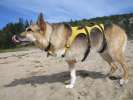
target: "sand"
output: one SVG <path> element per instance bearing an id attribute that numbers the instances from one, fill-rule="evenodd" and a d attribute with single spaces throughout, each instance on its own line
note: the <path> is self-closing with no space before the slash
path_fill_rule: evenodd
<path id="1" fill-rule="evenodd" d="M 126 85 L 122 86 L 119 85 L 119 78 L 115 80 L 112 80 L 107 77 L 106 76 L 110 70 L 110 66 L 103 60 L 101 58 L 98 54 L 92 51 L 91 53 L 85 62 L 81 63 L 81 62 L 76 65 L 77 69 L 77 80 L 74 88 L 73 89 L 69 89 L 65 88 L 65 86 L 69 81 L 69 74 L 68 67 L 64 60 L 51 57 L 46 58 L 46 53 L 36 48 L 30 48 L 27 50 L 15 52 L 1 53 L 0 54 L 0 100 L 133 100 L 133 45 L 133 41 L 129 41 L 127 46 L 126 53 L 126 61 L 128 62 L 129 68 L 129 81 Z M 118 77 L 122 75 L 122 70 L 120 66 L 118 70 L 114 75 Z"/>

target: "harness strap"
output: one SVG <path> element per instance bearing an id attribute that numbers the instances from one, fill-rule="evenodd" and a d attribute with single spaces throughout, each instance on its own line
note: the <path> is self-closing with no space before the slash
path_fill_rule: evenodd
<path id="1" fill-rule="evenodd" d="M 85 26 L 84 28 L 87 34 L 88 46 L 85 52 L 84 56 L 81 61 L 83 62 L 83 60 L 84 62 L 90 52 L 91 44 L 90 46 L 91 42 L 90 44 L 90 39 L 89 34 L 90 34 Z"/>
<path id="2" fill-rule="evenodd" d="M 81 59 L 82 62 L 85 61 L 85 60 L 87 57 L 90 51 L 91 45 L 90 36 L 89 35 L 91 34 L 91 30 L 95 28 L 99 29 L 102 33 L 103 35 L 103 44 L 102 42 L 103 46 L 102 49 L 101 49 L 97 52 L 102 53 L 106 48 L 106 44 L 107 46 L 106 40 L 104 34 L 104 28 L 103 24 L 96 24 L 94 25 L 90 27 L 91 26 L 87 27 L 84 27 L 86 34 L 87 32 L 88 45 L 87 49 L 82 60 Z"/>
<path id="3" fill-rule="evenodd" d="M 100 50 L 98 50 L 99 53 L 103 53 L 104 51 L 107 47 L 107 42 L 105 36 L 104 30 L 98 23 L 98 25 L 101 29 L 101 31 L 103 35 L 102 48 L 101 46 Z"/>
<path id="4" fill-rule="evenodd" d="M 91 26 L 84 26 L 83 28 L 73 27 L 72 28 L 72 33 L 65 46 L 65 50 L 64 57 L 66 53 L 68 49 L 69 49 L 73 42 L 76 38 L 78 35 L 82 33 L 86 35 L 88 40 L 88 46 L 83 58 L 81 61 L 83 62 L 87 57 L 90 51 L 91 45 L 90 36 L 89 36 L 91 32 L 92 29 L 96 28 L 100 30 L 103 34 L 103 43 L 101 44 L 104 44 L 102 48 L 103 49 L 101 49 L 97 52 L 101 53 L 105 50 L 106 46 L 106 40 L 104 34 L 104 25 L 102 24 L 96 24 L 90 27 Z"/>
<path id="5" fill-rule="evenodd" d="M 72 33 L 65 46 L 65 54 L 63 55 L 65 55 L 68 49 L 69 49 L 73 42 L 79 34 L 83 33 L 83 34 L 87 35 L 86 31 L 84 30 L 86 29 L 78 29 L 78 27 L 72 27 Z"/>

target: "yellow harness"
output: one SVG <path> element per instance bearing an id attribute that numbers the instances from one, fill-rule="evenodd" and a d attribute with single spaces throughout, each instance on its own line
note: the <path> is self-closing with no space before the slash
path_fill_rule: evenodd
<path id="1" fill-rule="evenodd" d="M 79 29 L 79 27 L 71 27 L 72 31 L 72 33 L 70 37 L 66 43 L 65 48 L 64 46 L 64 51 L 62 55 L 62 57 L 65 56 L 65 55 L 67 51 L 71 46 L 72 44 L 79 34 L 84 34 L 85 36 L 89 36 L 92 30 L 92 29 L 96 28 L 99 29 L 103 34 L 104 26 L 103 24 L 95 24 L 92 26 L 86 26 L 83 28 Z M 50 53 L 52 55 L 53 54 L 51 50 L 50 49 L 51 46 L 50 43 L 46 50 L 48 52 L 48 56 Z M 87 57 L 85 55 L 83 59 Z M 87 54 L 88 56 L 88 53 Z"/>
<path id="2" fill-rule="evenodd" d="M 72 27 L 71 30 L 72 28 L 72 33 L 65 46 L 65 54 L 70 47 L 78 35 L 82 33 L 83 34 L 87 36 L 87 35 L 91 35 L 90 34 L 92 30 L 92 29 L 96 28 L 100 30 L 102 33 L 104 29 L 104 25 L 102 24 L 96 24 L 90 27 L 88 26 L 84 26 L 86 27 L 81 29 L 78 29 L 78 27 Z M 85 29 L 86 28 L 88 32 L 88 34 Z"/>

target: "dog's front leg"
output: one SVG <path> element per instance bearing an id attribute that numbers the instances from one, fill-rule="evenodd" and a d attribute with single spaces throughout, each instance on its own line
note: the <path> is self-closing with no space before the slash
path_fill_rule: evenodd
<path id="1" fill-rule="evenodd" d="M 75 66 L 76 60 L 67 60 L 67 62 L 69 66 L 70 74 L 70 79 L 71 77 L 70 82 L 70 84 L 66 85 L 66 88 L 73 88 L 76 80 L 76 71 Z"/>

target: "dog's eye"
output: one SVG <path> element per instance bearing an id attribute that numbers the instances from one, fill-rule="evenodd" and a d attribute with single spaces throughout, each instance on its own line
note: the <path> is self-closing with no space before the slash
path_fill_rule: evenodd
<path id="1" fill-rule="evenodd" d="M 29 27 L 29 29 L 27 29 L 27 32 L 31 32 L 32 31 Z"/>

